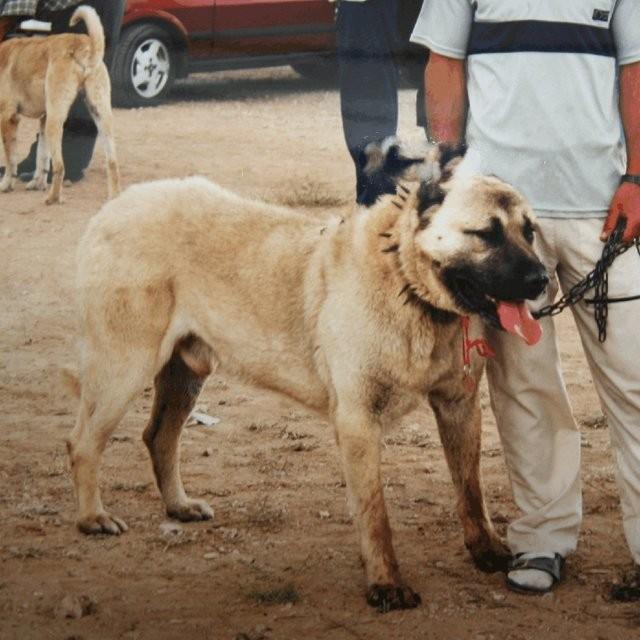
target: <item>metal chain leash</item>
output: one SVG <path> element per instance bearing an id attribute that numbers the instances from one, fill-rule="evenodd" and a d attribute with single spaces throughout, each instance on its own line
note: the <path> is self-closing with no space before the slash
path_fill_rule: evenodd
<path id="1" fill-rule="evenodd" d="M 635 239 L 632 244 L 623 244 L 621 240 L 626 224 L 626 218 L 621 218 L 616 227 L 605 243 L 601 257 L 597 262 L 594 269 L 590 272 L 554 303 L 545 306 L 531 314 L 536 318 L 557 315 L 567 307 L 572 306 L 583 300 L 588 291 L 594 288 L 594 298 L 584 301 L 594 307 L 594 316 L 598 330 L 598 336 L 601 343 L 606 340 L 607 330 L 608 304 L 640 299 L 640 295 L 622 298 L 608 298 L 608 269 L 617 257 L 627 251 L 631 246 L 635 246 L 640 257 L 640 239 Z"/>

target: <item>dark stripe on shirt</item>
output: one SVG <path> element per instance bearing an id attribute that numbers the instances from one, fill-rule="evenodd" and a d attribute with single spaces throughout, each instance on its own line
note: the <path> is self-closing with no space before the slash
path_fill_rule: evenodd
<path id="1" fill-rule="evenodd" d="M 613 57 L 617 56 L 611 29 L 582 24 L 529 20 L 524 21 L 498 22 L 473 22 L 468 45 L 467 55 L 494 53 L 529 52 L 578 53 Z"/>

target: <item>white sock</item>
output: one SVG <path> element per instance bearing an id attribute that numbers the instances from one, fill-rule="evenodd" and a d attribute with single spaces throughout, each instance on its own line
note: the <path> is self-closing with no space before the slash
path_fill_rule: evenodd
<path id="1" fill-rule="evenodd" d="M 534 590 L 546 590 L 550 589 L 554 582 L 554 578 L 546 572 L 535 569 L 517 569 L 508 572 L 508 579 L 512 582 L 524 588 L 528 588 Z M 556 553 L 548 552 L 529 552 L 521 555 L 520 559 L 547 558 L 553 559 Z"/>

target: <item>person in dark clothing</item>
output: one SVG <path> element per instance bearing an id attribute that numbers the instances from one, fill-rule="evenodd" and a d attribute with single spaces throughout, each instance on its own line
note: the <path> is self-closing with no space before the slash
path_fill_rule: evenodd
<path id="1" fill-rule="evenodd" d="M 23 1 L 19 8 L 21 17 L 34 17 L 38 20 L 51 23 L 51 34 L 86 32 L 83 23 L 70 28 L 69 21 L 75 10 L 80 4 L 93 7 L 99 15 L 105 34 L 105 64 L 110 67 L 119 37 L 126 0 L 86 0 L 71 2 L 60 0 L 41 0 L 37 2 L 27 2 Z M 62 142 L 62 150 L 65 169 L 65 178 L 75 182 L 81 179 L 92 158 L 98 131 L 82 95 L 79 95 L 73 103 L 64 126 Z M 27 182 L 31 180 L 35 169 L 37 140 L 32 146 L 27 157 L 17 166 L 20 179 Z M 15 6 L 21 4 L 14 1 Z M 26 10 L 33 7 L 32 11 Z"/>
<path id="2" fill-rule="evenodd" d="M 371 190 L 371 177 L 363 173 L 366 162 L 364 151 L 368 144 L 396 134 L 398 119 L 398 84 L 402 74 L 418 91 L 416 113 L 418 126 L 426 127 L 422 89 L 422 81 L 426 58 L 425 50 L 409 43 L 409 38 L 421 6 L 421 0 L 341 0 L 337 15 L 337 45 L 342 122 L 347 147 L 355 165 L 356 177 L 356 202 L 362 204 Z"/>

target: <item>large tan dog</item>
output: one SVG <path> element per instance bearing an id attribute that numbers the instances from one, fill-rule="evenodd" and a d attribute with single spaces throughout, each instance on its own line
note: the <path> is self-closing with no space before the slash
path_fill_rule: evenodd
<path id="1" fill-rule="evenodd" d="M 257 384 L 281 392 L 328 416 L 335 428 L 361 544 L 368 585 L 367 601 L 381 610 L 416 606 L 420 597 L 402 582 L 394 552 L 380 475 L 380 452 L 382 432 L 426 394 L 434 410 L 457 494 L 465 542 L 478 566 L 486 570 L 503 569 L 508 555 L 487 517 L 479 476 L 480 414 L 476 385 L 464 385 L 460 314 L 478 313 L 497 325 L 502 299 L 526 318 L 523 299 L 537 296 L 545 286 L 547 276 L 532 249 L 532 212 L 511 187 L 492 177 L 451 178 L 450 151 L 435 148 L 428 181 L 413 184 L 406 195 L 384 196 L 372 207 L 326 224 L 295 211 L 240 197 L 200 177 L 132 186 L 93 218 L 79 248 L 78 287 L 83 345 L 79 382 L 80 410 L 68 446 L 79 511 L 78 528 L 87 533 L 120 533 L 127 529 L 123 521 L 103 509 L 98 486 L 99 456 L 133 398 L 155 377 L 156 397 L 144 436 L 168 514 L 185 521 L 211 518 L 210 506 L 185 494 L 179 472 L 179 435 L 207 375 L 218 365 Z M 476 360 L 470 375 L 476 384 L 483 368 Z"/>
<path id="2" fill-rule="evenodd" d="M 59 202 L 64 174 L 64 169 L 61 146 L 63 126 L 71 106 L 82 89 L 90 111 L 103 138 L 107 157 L 108 186 L 110 198 L 120 191 L 119 174 L 113 134 L 110 79 L 103 59 L 105 42 L 103 29 L 99 18 L 93 7 L 81 6 L 74 13 L 70 22 L 72 26 L 82 21 L 86 23 L 88 34 L 63 34 L 44 37 L 15 38 L 0 43 L 0 130 L 6 161 L 5 173 L 0 185 L 0 191 L 7 192 L 13 188 L 17 171 L 17 162 L 15 150 L 17 129 L 21 115 L 40 120 L 36 167 L 33 179 L 26 189 L 45 190 L 47 186 L 47 175 L 50 157 L 52 168 L 52 183 L 46 199 L 47 204 Z"/>

